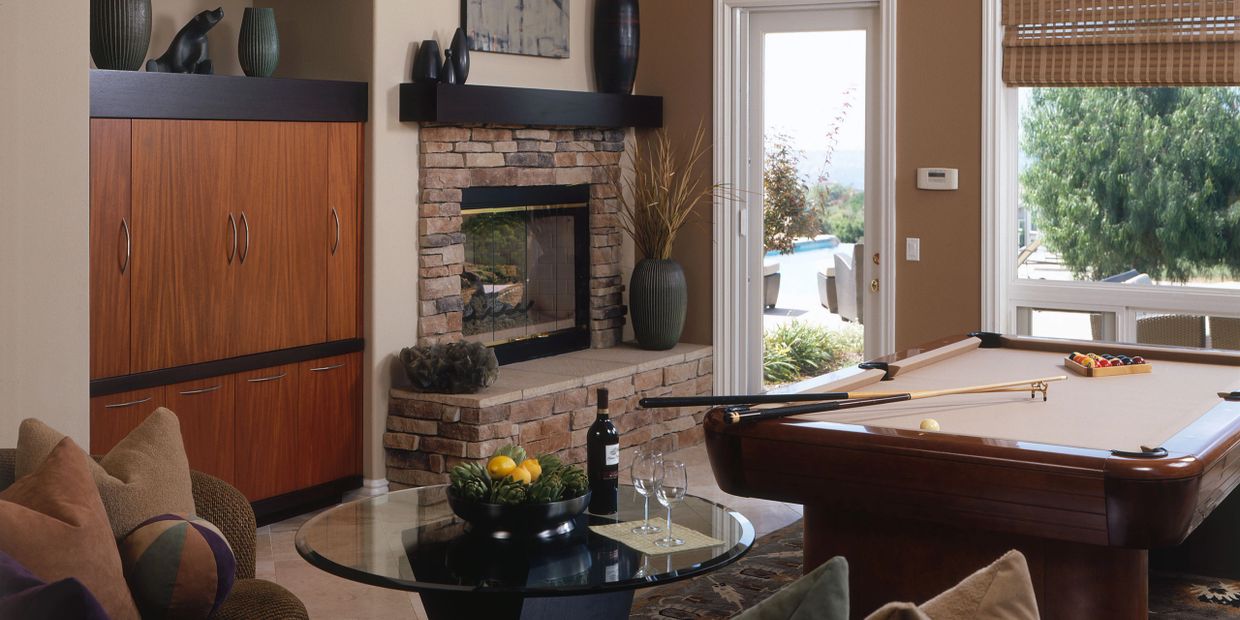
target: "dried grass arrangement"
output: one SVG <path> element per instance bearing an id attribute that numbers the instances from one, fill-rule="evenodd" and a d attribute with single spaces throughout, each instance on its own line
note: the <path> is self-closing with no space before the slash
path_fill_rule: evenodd
<path id="1" fill-rule="evenodd" d="M 708 184 L 692 172 L 710 149 L 705 143 L 705 130 L 700 125 L 686 153 L 675 146 L 666 129 L 659 129 L 649 141 L 637 139 L 626 164 L 611 168 L 610 183 L 618 195 L 620 227 L 631 237 L 641 257 L 660 260 L 670 259 L 676 236 L 698 206 L 704 202 L 710 203 L 717 197 L 724 197 L 723 186 L 719 184 Z"/>

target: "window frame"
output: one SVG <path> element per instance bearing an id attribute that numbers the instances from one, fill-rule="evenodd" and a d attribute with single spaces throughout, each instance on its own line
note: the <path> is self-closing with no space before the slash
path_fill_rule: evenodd
<path id="1" fill-rule="evenodd" d="M 1017 333 L 1021 308 L 1115 313 L 1115 340 L 1122 342 L 1136 342 L 1136 321 L 1140 313 L 1177 313 L 1223 317 L 1240 317 L 1240 290 L 1224 291 L 1203 287 L 1179 286 L 1130 286 L 1119 283 L 1019 279 L 1015 262 L 1019 249 L 1016 221 L 1019 204 L 1019 88 L 1006 86 L 1002 78 L 1003 32 L 1000 3 L 987 2 L 983 8 L 982 197 L 982 329 L 1004 333 Z"/>

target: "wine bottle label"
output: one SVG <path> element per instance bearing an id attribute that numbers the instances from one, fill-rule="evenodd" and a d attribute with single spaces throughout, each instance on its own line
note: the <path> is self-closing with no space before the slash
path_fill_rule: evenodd
<path id="1" fill-rule="evenodd" d="M 605 446 L 605 465 L 610 466 L 614 465 L 618 466 L 620 459 L 620 448 L 619 444 L 613 444 Z"/>

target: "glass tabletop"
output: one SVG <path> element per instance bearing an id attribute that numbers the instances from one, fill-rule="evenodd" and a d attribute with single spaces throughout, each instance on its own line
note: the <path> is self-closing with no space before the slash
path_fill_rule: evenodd
<path id="1" fill-rule="evenodd" d="M 754 543 L 754 528 L 743 515 L 720 504 L 690 495 L 673 508 L 673 529 L 690 528 L 724 542 L 717 546 L 648 556 L 586 527 L 642 519 L 643 499 L 631 486 L 621 486 L 618 514 L 610 516 L 581 515 L 574 531 L 552 540 L 501 541 L 468 532 L 465 523 L 451 512 L 445 485 L 404 490 L 337 506 L 312 518 L 296 532 L 296 549 L 308 562 L 325 571 L 355 581 L 389 588 L 430 592 L 490 591 L 531 595 L 566 595 L 638 588 L 679 580 L 722 567 L 741 557 Z M 651 498 L 651 521 L 665 528 L 666 510 Z"/>

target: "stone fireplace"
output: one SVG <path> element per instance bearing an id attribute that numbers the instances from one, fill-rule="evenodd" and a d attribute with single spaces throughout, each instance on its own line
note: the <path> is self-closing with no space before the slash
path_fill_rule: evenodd
<path id="1" fill-rule="evenodd" d="M 588 209 L 586 234 L 579 247 L 589 256 L 583 287 L 586 301 L 582 323 L 590 348 L 605 348 L 618 344 L 624 323 L 620 261 L 621 232 L 618 226 L 616 195 L 609 182 L 625 148 L 625 130 L 577 129 L 544 129 L 489 125 L 471 126 L 427 125 L 421 129 L 420 283 L 419 344 L 456 341 L 465 337 L 465 297 L 472 299 L 476 291 L 463 291 L 462 282 L 473 284 L 478 280 L 476 272 L 466 276 L 466 235 L 462 226 L 470 211 L 462 209 L 467 197 L 483 195 L 478 201 L 517 206 L 503 196 L 523 195 L 522 189 L 550 192 L 555 200 L 576 200 Z M 511 340 L 512 329 L 496 329 L 503 334 L 492 333 L 493 342 Z M 516 307 L 531 301 L 528 295 L 500 302 Z M 491 282 L 492 288 L 515 282 Z M 493 310 L 512 310 L 491 304 Z M 541 275 L 524 273 L 506 277 Z"/>
<path id="2" fill-rule="evenodd" d="M 645 351 L 620 342 L 625 319 L 618 203 L 609 179 L 619 171 L 627 130 L 420 122 L 419 345 L 472 339 L 495 347 L 502 365 L 497 383 L 474 394 L 426 394 L 392 388 L 385 440 L 387 476 L 394 488 L 444 483 L 456 463 L 484 458 L 506 443 L 518 443 L 534 454 L 553 453 L 570 463 L 584 462 L 587 428 L 594 419 L 595 389 L 606 386 L 610 390 L 612 419 L 621 433 L 622 461 L 640 444 L 668 451 L 701 442 L 701 409 L 639 409 L 641 397 L 707 395 L 713 388 L 713 360 L 710 346 L 682 344 L 669 351 Z M 498 97 L 503 89 L 472 87 Z"/>

